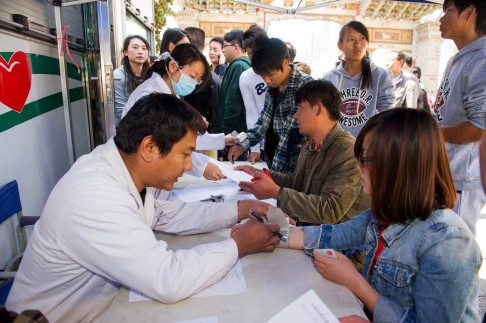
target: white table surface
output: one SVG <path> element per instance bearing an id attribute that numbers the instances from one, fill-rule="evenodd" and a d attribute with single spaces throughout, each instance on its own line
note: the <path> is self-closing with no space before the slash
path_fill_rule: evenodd
<path id="1" fill-rule="evenodd" d="M 196 177 L 188 174 L 184 174 L 183 177 L 179 178 L 177 182 L 175 183 L 174 188 L 175 191 L 184 189 L 189 185 L 206 186 L 210 187 L 220 185 L 217 183 L 222 181 L 217 181 L 207 180 L 202 177 Z M 230 195 L 225 195 L 225 201 L 233 201 L 245 199 L 256 199 L 254 195 L 240 190 Z M 258 162 L 252 165 L 248 162 L 244 161 L 235 161 L 234 165 L 228 161 L 222 162 L 222 163 L 233 166 L 242 165 L 250 165 L 256 168 L 262 169 L 267 167 L 267 164 L 264 162 Z M 276 206 L 276 200 L 272 199 L 262 200 L 275 206 Z M 235 184 L 235 188 L 238 189 L 236 182 Z M 225 179 L 229 181 L 231 179 Z"/>
<path id="2" fill-rule="evenodd" d="M 246 256 L 240 259 L 247 287 L 248 292 L 241 294 L 226 296 L 198 297 L 189 298 L 172 305 L 167 305 L 154 301 L 128 302 L 129 292 L 127 288 L 121 288 L 106 315 L 103 321 L 108 322 L 172 322 L 216 316 L 220 323 L 256 322 L 265 322 L 307 291 L 312 288 L 337 317 L 347 316 L 355 314 L 365 317 L 360 304 L 351 292 L 345 288 L 327 281 L 315 270 L 312 260 L 301 251 L 277 248 L 273 253 L 260 253 Z M 175 250 L 182 249 L 188 249 L 200 244 L 218 241 L 228 238 L 231 230 L 226 229 L 217 232 L 187 236 L 177 236 L 160 233 L 156 233 L 156 237 L 167 242 L 169 249 Z M 203 185 L 218 185 L 213 182 L 185 174 L 175 185 L 175 189 L 181 189 L 190 184 Z M 266 167 L 266 163 L 257 163 L 254 167 L 261 168 Z M 236 164 L 250 164 L 247 162 L 236 162 Z M 245 194 L 244 191 L 236 194 Z"/>
<path id="3" fill-rule="evenodd" d="M 247 287 L 248 292 L 236 295 L 188 298 L 172 305 L 167 305 L 154 301 L 128 302 L 129 292 L 127 288 L 121 288 L 104 318 L 103 322 L 172 322 L 213 316 L 217 316 L 219 323 L 252 322 L 265 322 L 307 291 L 313 289 L 323 301 L 337 317 L 352 315 L 359 315 L 365 317 L 361 307 L 352 293 L 347 289 L 323 279 L 315 269 L 312 260 L 301 251 L 277 248 L 274 252 L 253 254 L 241 258 L 241 264 Z M 229 228 L 218 232 L 188 236 L 178 236 L 156 233 L 157 238 L 165 240 L 168 244 L 169 248 L 173 250 L 190 248 L 199 244 L 223 240 L 229 236 Z"/>

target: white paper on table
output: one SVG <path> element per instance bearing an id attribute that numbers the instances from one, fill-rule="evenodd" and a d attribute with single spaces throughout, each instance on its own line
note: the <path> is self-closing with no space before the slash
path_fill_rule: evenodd
<path id="1" fill-rule="evenodd" d="M 225 195 L 230 194 L 235 192 L 237 188 L 229 186 L 215 185 L 199 185 L 191 184 L 180 190 L 172 190 L 177 195 L 180 200 L 187 202 L 195 202 L 207 199 L 217 195 Z"/>
<path id="2" fill-rule="evenodd" d="M 276 315 L 270 319 L 267 323 L 292 323 L 296 322 L 303 323 L 339 323 L 338 319 L 334 315 L 312 289 L 311 289 L 282 310 Z"/>
<path id="3" fill-rule="evenodd" d="M 225 178 L 227 179 L 223 179 L 213 182 L 215 183 L 222 186 L 234 188 L 239 190 L 239 184 L 233 180 L 229 178 Z"/>
<path id="4" fill-rule="evenodd" d="M 236 263 L 220 281 L 208 287 L 197 294 L 192 297 L 218 296 L 231 295 L 247 292 L 246 282 L 244 276 L 241 265 L 240 261 L 239 259 Z"/>
<path id="5" fill-rule="evenodd" d="M 250 181 L 254 177 L 242 171 L 234 170 L 233 168 L 235 165 L 212 160 L 211 162 L 216 164 L 221 170 L 224 175 L 238 183 L 241 181 Z"/>
<path id="6" fill-rule="evenodd" d="M 206 317 L 195 319 L 181 321 L 173 322 L 171 323 L 219 323 L 218 319 L 216 316 L 212 316 L 210 317 Z"/>
<path id="7" fill-rule="evenodd" d="M 193 297 L 218 296 L 230 295 L 243 293 L 247 291 L 246 282 L 243 273 L 240 261 L 239 259 L 236 263 L 220 281 L 208 287 L 197 294 L 193 295 Z M 129 295 L 129 302 L 146 301 L 152 299 L 135 289 L 131 288 Z"/>

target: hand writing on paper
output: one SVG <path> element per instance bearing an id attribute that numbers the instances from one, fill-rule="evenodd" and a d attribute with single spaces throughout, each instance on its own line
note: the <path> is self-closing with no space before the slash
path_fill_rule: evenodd
<path id="1" fill-rule="evenodd" d="M 240 221 L 249 217 L 250 211 L 248 210 L 253 210 L 262 215 L 266 214 L 269 209 L 273 209 L 275 207 L 270 204 L 261 201 L 253 200 L 240 200 L 238 204 L 238 221 Z"/>
<path id="2" fill-rule="evenodd" d="M 277 199 L 280 188 L 273 180 L 260 171 L 261 172 L 256 172 L 252 175 L 259 180 L 252 182 L 243 182 L 245 181 L 240 182 L 239 187 L 243 190 L 254 194 L 256 198 L 261 199 L 267 199 L 272 198 Z"/>
<path id="3" fill-rule="evenodd" d="M 220 180 L 226 178 L 226 177 L 222 172 L 220 168 L 216 165 L 210 162 L 209 162 L 206 167 L 203 174 L 203 177 L 208 180 Z"/>
<path id="4" fill-rule="evenodd" d="M 235 241 L 238 247 L 239 257 L 251 253 L 266 251 L 273 251 L 275 247 L 281 239 L 275 235 L 280 229 L 279 224 L 269 223 L 263 224 L 253 219 L 251 219 L 241 225 L 239 225 L 237 229 L 232 230 L 232 237 Z"/>

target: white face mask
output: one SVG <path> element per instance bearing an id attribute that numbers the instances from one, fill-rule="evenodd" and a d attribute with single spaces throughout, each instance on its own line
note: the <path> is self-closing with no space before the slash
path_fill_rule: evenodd
<path id="1" fill-rule="evenodd" d="M 168 59 L 169 58 L 173 61 L 180 72 L 181 76 L 179 82 L 175 82 L 171 77 L 166 65 L 167 74 L 171 80 L 172 87 L 175 93 L 180 96 L 186 96 L 193 92 L 197 85 L 201 84 L 201 82 L 193 79 L 185 74 L 179 66 L 179 65 L 172 57 L 169 52 L 164 52 L 156 59 L 153 61 L 156 62 Z"/>
<path id="2" fill-rule="evenodd" d="M 170 77 L 173 89 L 176 94 L 180 96 L 186 96 L 193 92 L 195 88 L 198 84 L 198 82 L 185 74 L 179 66 L 177 62 L 171 58 L 173 60 L 181 74 L 181 76 L 178 82 L 173 81 Z"/>

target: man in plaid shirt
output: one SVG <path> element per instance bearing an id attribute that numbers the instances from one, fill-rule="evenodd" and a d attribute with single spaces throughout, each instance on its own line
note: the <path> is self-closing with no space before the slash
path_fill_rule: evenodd
<path id="1" fill-rule="evenodd" d="M 251 62 L 253 70 L 263 78 L 268 87 L 264 107 L 259 118 L 254 127 L 247 132 L 247 139 L 230 148 L 228 158 L 232 163 L 247 149 L 265 139 L 265 160 L 270 169 L 280 172 L 290 172 L 294 170 L 301 147 L 305 141 L 299 130 L 294 116 L 299 106 L 295 103 L 295 94 L 300 85 L 311 80 L 310 76 L 302 73 L 293 65 L 289 63 L 289 54 L 286 44 L 281 40 L 274 38 L 260 40 L 254 46 Z"/>

